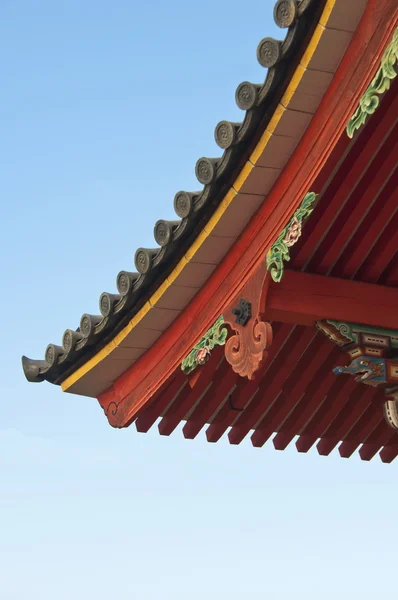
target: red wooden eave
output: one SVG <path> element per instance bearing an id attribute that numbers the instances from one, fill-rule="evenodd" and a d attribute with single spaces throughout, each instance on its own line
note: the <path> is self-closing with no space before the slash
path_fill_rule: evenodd
<path id="1" fill-rule="evenodd" d="M 346 357 L 313 327 L 313 321 L 323 318 L 351 321 L 398 329 L 398 290 L 393 288 L 398 284 L 398 196 L 397 142 L 398 138 L 398 84 L 396 80 L 376 112 L 353 142 L 345 135 L 344 127 L 372 77 L 386 45 L 398 23 L 398 9 L 394 0 L 371 1 L 368 8 L 331 85 L 298 148 L 257 214 L 228 255 L 185 311 L 154 346 L 98 400 L 106 410 L 110 404 L 118 409 L 107 412 L 112 426 L 123 427 L 135 421 L 138 431 L 147 431 L 160 416 L 159 432 L 168 436 L 182 421 L 184 437 L 193 438 L 206 426 L 207 441 L 216 442 L 226 431 L 231 444 L 239 444 L 251 430 L 253 446 L 261 446 L 276 432 L 273 442 L 276 449 L 284 449 L 299 435 L 296 445 L 299 452 L 306 452 L 316 443 L 319 454 L 328 455 L 338 444 L 341 456 L 349 458 L 360 446 L 360 457 L 368 461 L 379 452 L 383 462 L 391 462 L 398 455 L 398 437 L 384 422 L 382 412 L 383 395 L 381 391 L 358 385 L 348 377 L 333 375 L 332 367 L 348 362 Z M 293 248 L 292 259 L 281 283 L 271 286 L 267 299 L 266 317 L 273 322 L 274 338 L 267 361 L 255 381 L 239 378 L 229 369 L 221 351 L 217 349 L 192 386 L 180 372 L 181 360 L 245 283 L 308 190 L 319 192 L 320 198 L 298 244 Z M 392 15 L 388 25 L 382 20 L 385 14 Z"/>

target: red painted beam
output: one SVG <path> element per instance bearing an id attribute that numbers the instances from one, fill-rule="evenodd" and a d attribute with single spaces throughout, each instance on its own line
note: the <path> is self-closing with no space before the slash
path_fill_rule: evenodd
<path id="1" fill-rule="evenodd" d="M 349 396 L 357 387 L 357 384 L 351 379 L 347 377 L 336 377 L 335 381 L 329 391 L 325 400 L 320 408 L 306 427 L 296 442 L 297 451 L 304 453 L 308 452 L 317 440 L 322 437 L 332 422 L 346 404 Z"/>
<path id="2" fill-rule="evenodd" d="M 351 457 L 361 444 L 363 444 L 372 433 L 379 425 L 383 417 L 376 404 L 372 403 L 350 432 L 347 440 L 341 443 L 338 449 L 341 457 L 346 458 Z"/>
<path id="3" fill-rule="evenodd" d="M 327 234 L 339 218 L 341 211 L 351 194 L 371 165 L 374 156 L 378 149 L 388 137 L 392 128 L 398 120 L 398 98 L 392 93 L 383 100 L 383 104 L 369 122 L 361 135 L 360 143 L 352 144 L 352 150 L 343 162 L 324 193 L 311 218 L 312 226 L 310 231 L 304 230 L 304 242 L 300 242 L 300 248 L 292 263 L 293 269 L 302 269 L 307 263 L 311 264 L 317 244 L 322 240 L 322 245 L 334 245 L 334 236 Z M 321 186 L 313 189 L 325 189 Z"/>
<path id="4" fill-rule="evenodd" d="M 295 436 L 299 434 L 323 403 L 331 387 L 336 382 L 336 376 L 332 371 L 340 354 L 339 348 L 331 347 L 329 355 L 326 359 L 322 369 L 312 378 L 311 382 L 307 388 L 305 394 L 285 423 L 282 430 L 277 434 L 273 440 L 274 447 L 278 450 L 285 450 Z"/>
<path id="5" fill-rule="evenodd" d="M 308 269 L 321 274 L 328 274 L 331 268 L 339 257 L 348 241 L 360 224 L 380 192 L 389 180 L 396 167 L 396 157 L 398 146 L 398 127 L 395 127 L 388 139 L 380 149 L 372 165 L 358 185 L 358 189 L 351 192 L 356 201 L 346 206 L 339 219 L 330 230 L 328 235 L 316 254 L 316 259 L 310 261 Z"/>
<path id="6" fill-rule="evenodd" d="M 380 278 L 380 282 L 384 285 L 393 286 L 398 286 L 398 250 L 388 266 L 385 270 Z"/>
<path id="7" fill-rule="evenodd" d="M 231 299 L 232 289 L 235 296 L 243 288 L 251 274 L 257 269 L 264 256 L 301 202 L 303 197 L 323 171 L 322 178 L 334 172 L 336 165 L 327 162 L 345 131 L 345 125 L 355 109 L 361 96 L 373 77 L 375 66 L 380 60 L 398 22 L 398 11 L 395 0 L 369 0 L 368 6 L 349 47 L 320 105 L 298 147 L 257 213 L 233 247 L 186 309 L 148 351 L 113 384 L 118 402 L 118 411 L 110 423 L 116 427 L 122 427 L 133 421 L 148 401 L 156 394 L 162 383 L 174 373 L 181 361 L 192 346 L 192 342 L 200 338 Z M 387 13 L 390 19 L 384 19 Z"/>
<path id="8" fill-rule="evenodd" d="M 246 379 L 242 379 L 232 396 L 233 405 L 237 408 L 243 408 L 246 414 L 251 411 L 250 403 L 259 386 L 259 382 L 271 366 L 273 360 L 285 343 L 289 343 L 289 337 L 293 330 L 291 325 L 277 323 L 272 325 L 273 329 L 273 342 L 268 352 L 268 356 L 266 361 L 260 368 L 259 378 L 250 381 Z M 228 406 L 224 406 L 213 422 L 206 431 L 206 437 L 209 442 L 217 442 L 226 431 L 239 417 L 239 412 L 230 410 Z"/>
<path id="9" fill-rule="evenodd" d="M 280 283 L 271 283 L 268 294 L 265 312 L 266 319 L 299 324 L 311 326 L 316 320 L 327 319 L 350 322 L 364 323 L 371 326 L 398 329 L 398 289 L 355 281 L 286 270 Z"/>
<path id="10" fill-rule="evenodd" d="M 358 385 L 349 398 L 344 408 L 337 416 L 328 428 L 322 438 L 317 445 L 318 453 L 323 456 L 329 455 L 340 442 L 344 440 L 356 423 L 361 417 L 373 400 L 375 392 L 374 388 L 365 388 L 367 387 Z"/>
<path id="11" fill-rule="evenodd" d="M 250 406 L 237 421 L 229 433 L 228 437 L 231 444 L 239 444 L 244 438 L 257 424 L 264 416 L 275 401 L 277 396 L 281 390 L 285 379 L 291 374 L 300 358 L 307 348 L 316 334 L 313 328 L 309 329 L 305 329 L 297 327 L 292 334 L 281 352 L 277 356 L 273 363 L 271 368 L 260 383 L 259 390 Z"/>
<path id="12" fill-rule="evenodd" d="M 158 426 L 160 435 L 170 435 L 204 393 L 211 384 L 217 368 L 222 356 L 222 347 L 217 347 L 213 352 L 211 358 L 206 364 L 199 368 L 201 372 L 200 377 L 197 379 L 193 388 L 188 385 L 185 387 L 177 402 L 174 403 L 162 419 Z"/>
<path id="13" fill-rule="evenodd" d="M 366 461 L 370 461 L 383 447 L 395 442 L 396 436 L 397 435 L 383 420 L 375 431 L 361 448 L 360 447 L 359 453 L 362 460 Z"/>
<path id="14" fill-rule="evenodd" d="M 391 463 L 398 455 L 398 436 L 397 439 L 394 444 L 386 446 L 381 450 L 380 455 L 381 460 L 385 463 Z"/>
<path id="15" fill-rule="evenodd" d="M 135 423 L 137 431 L 142 433 L 146 433 L 169 406 L 172 402 L 176 400 L 184 387 L 187 383 L 186 377 L 182 372 L 180 368 L 179 370 L 174 378 L 165 390 L 158 395 L 139 415 Z"/>
<path id="16" fill-rule="evenodd" d="M 183 428 L 183 434 L 186 439 L 194 439 L 224 401 L 238 381 L 239 376 L 234 373 L 225 359 L 217 371 L 215 376 L 215 380 L 209 390 L 201 400 L 190 416 Z"/>
<path id="17" fill-rule="evenodd" d="M 258 380 L 248 380 L 245 378 L 240 378 L 238 384 L 231 397 L 232 406 L 233 406 L 238 410 L 231 410 L 230 403 L 225 403 L 213 421 L 206 430 L 206 435 L 207 441 L 213 443 L 217 442 L 238 417 L 240 413 L 247 409 L 252 398 L 258 389 Z M 264 366 L 265 367 L 269 366 L 267 362 Z"/>
<path id="18" fill-rule="evenodd" d="M 332 275 L 343 278 L 353 278 L 370 253 L 372 252 L 372 248 L 380 238 L 385 242 L 388 238 L 384 234 L 384 230 L 395 214 L 398 210 L 398 199 L 397 195 L 398 181 L 398 168 L 394 174 L 386 184 L 354 235 L 331 272 Z M 367 279 L 368 283 L 376 283 L 377 280 Z"/>
<path id="19" fill-rule="evenodd" d="M 388 224 L 384 230 L 382 235 L 377 242 L 371 252 L 367 257 L 364 263 L 357 273 L 357 277 L 366 282 L 377 282 L 381 276 L 384 270 L 394 258 L 397 250 L 397 237 L 398 217 L 397 213 Z M 383 288 L 386 289 L 395 289 L 393 288 Z"/>
<path id="20" fill-rule="evenodd" d="M 283 423 L 298 403 L 303 395 L 312 378 L 318 376 L 320 371 L 324 372 L 324 363 L 330 352 L 330 344 L 326 341 L 318 334 L 312 341 L 300 358 L 291 376 L 287 379 L 286 383 L 282 383 L 282 393 L 265 417 L 263 421 L 256 427 L 256 431 L 252 434 L 251 439 L 253 446 L 258 447 L 262 447 L 271 436 L 274 433 L 279 430 Z"/>

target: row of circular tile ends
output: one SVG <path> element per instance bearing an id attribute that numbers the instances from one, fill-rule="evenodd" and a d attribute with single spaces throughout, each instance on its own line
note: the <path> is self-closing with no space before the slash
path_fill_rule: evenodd
<path id="1" fill-rule="evenodd" d="M 169 258 L 178 241 L 184 238 L 192 231 L 203 207 L 213 201 L 234 165 L 236 156 L 241 157 L 241 148 L 256 129 L 264 112 L 264 104 L 283 77 L 278 72 L 277 66 L 286 60 L 296 41 L 301 15 L 318 0 L 277 0 L 274 10 L 275 23 L 280 27 L 289 29 L 284 42 L 267 37 L 260 42 L 257 49 L 257 58 L 261 66 L 268 69 L 264 84 L 241 83 L 236 90 L 236 102 L 239 108 L 247 112 L 242 123 L 222 121 L 215 127 L 215 139 L 218 145 L 224 152 L 220 158 L 201 157 L 197 162 L 195 169 L 197 179 L 204 187 L 201 192 L 178 192 L 174 199 L 174 209 L 180 220 L 172 221 L 158 220 L 154 228 L 154 236 L 158 247 L 153 249 L 139 248 L 135 253 L 134 261 L 137 272 L 120 271 L 116 282 L 118 294 L 103 293 L 99 299 L 100 315 L 83 314 L 78 330 L 67 329 L 64 333 L 61 346 L 49 344 L 45 353 L 45 361 L 32 361 L 24 359 L 25 373 L 33 380 L 40 380 L 40 374 L 44 374 L 57 365 L 61 366 L 75 358 L 78 351 L 92 344 L 98 335 L 108 330 L 130 310 L 136 306 L 142 291 L 149 281 L 148 275 Z"/>

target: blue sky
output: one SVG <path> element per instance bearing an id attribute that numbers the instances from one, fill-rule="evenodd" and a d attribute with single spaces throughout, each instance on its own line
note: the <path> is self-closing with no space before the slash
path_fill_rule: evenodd
<path id="1" fill-rule="evenodd" d="M 298 454 L 293 447 L 282 453 L 274 451 L 271 442 L 262 450 L 252 448 L 248 440 L 234 448 L 225 440 L 210 446 L 202 434 L 194 441 L 184 440 L 180 431 L 164 439 L 155 430 L 146 435 L 111 429 L 95 400 L 67 395 L 54 386 L 27 384 L 20 366 L 20 354 L 41 358 L 48 342 L 60 343 L 63 330 L 76 327 L 83 312 L 97 314 L 99 293 L 114 290 L 117 271 L 132 268 L 135 248 L 153 246 L 153 225 L 158 218 L 173 218 L 173 196 L 179 189 L 197 190 L 194 166 L 198 157 L 219 155 L 212 133 L 219 119 L 237 121 L 242 117 L 234 102 L 234 90 L 243 79 L 259 83 L 265 75 L 255 58 L 256 46 L 263 36 L 282 36 L 272 21 L 273 0 L 253 0 L 249 5 L 233 0 L 213 2 L 98 0 L 2 0 L 0 8 L 1 93 L 0 100 L 1 228 L 0 244 L 2 331 L 1 357 L 2 395 L 0 428 L 0 596 L 2 600 L 170 599 L 269 598 L 373 598 L 390 591 L 390 580 L 395 568 L 396 527 L 393 508 L 398 494 L 396 465 L 384 466 L 377 458 L 368 465 L 356 457 L 344 462 L 336 452 L 329 458 Z"/>

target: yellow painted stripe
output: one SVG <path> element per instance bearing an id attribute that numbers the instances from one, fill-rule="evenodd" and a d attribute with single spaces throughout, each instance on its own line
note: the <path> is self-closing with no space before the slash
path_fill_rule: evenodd
<path id="1" fill-rule="evenodd" d="M 185 267 L 193 258 L 207 238 L 211 233 L 247 179 L 272 136 L 272 134 L 292 99 L 304 73 L 318 45 L 327 22 L 337 0 L 327 0 L 326 4 L 319 22 L 302 58 L 301 63 L 297 68 L 280 103 L 277 107 L 266 130 L 260 139 L 248 162 L 243 167 L 232 187 L 228 192 L 205 227 L 195 240 L 187 252 L 168 277 L 159 287 L 149 300 L 122 330 L 103 348 L 67 378 L 61 385 L 62 391 L 67 391 L 79 380 L 113 352 L 113 351 L 156 305 L 168 289 L 178 278 Z"/>
<path id="2" fill-rule="evenodd" d="M 325 27 L 326 27 L 329 20 L 332 12 L 334 8 L 336 1 L 332 1 L 334 2 L 327 2 L 320 18 L 319 24 Z"/>
<path id="3" fill-rule="evenodd" d="M 308 46 L 300 62 L 303 67 L 307 68 L 311 60 L 325 30 L 325 26 L 318 24 L 314 32 L 311 42 Z"/>
<path id="4" fill-rule="evenodd" d="M 306 70 L 306 68 L 300 63 L 296 69 L 291 81 L 281 100 L 281 105 L 286 108 L 290 103 L 297 90 L 297 89 Z"/>

